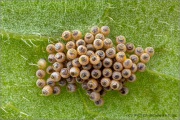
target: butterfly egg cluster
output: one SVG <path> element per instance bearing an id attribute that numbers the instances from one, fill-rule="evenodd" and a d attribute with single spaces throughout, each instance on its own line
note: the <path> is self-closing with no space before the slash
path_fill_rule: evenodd
<path id="1" fill-rule="evenodd" d="M 61 87 L 66 86 L 68 92 L 75 92 L 77 89 L 77 83 L 81 84 L 82 88 L 84 89 L 91 100 L 98 106 L 102 106 L 104 103 L 103 97 L 106 93 L 108 91 L 114 90 L 119 92 L 120 94 L 124 95 L 128 94 L 129 90 L 125 84 L 128 82 L 132 82 L 136 81 L 136 77 L 135 73 L 139 71 L 140 72 L 144 72 L 146 68 L 146 65 L 154 54 L 154 50 L 151 46 L 144 49 L 141 47 L 137 47 L 132 43 L 126 43 L 126 38 L 121 35 L 116 37 L 116 46 L 114 46 L 112 40 L 107 37 L 110 32 L 110 28 L 107 26 L 103 26 L 100 28 L 96 26 L 91 28 L 90 32 L 85 34 L 83 38 L 82 34 L 79 30 L 69 31 L 64 31 L 62 34 L 62 39 L 67 42 L 64 44 L 60 42 L 54 44 L 50 44 L 46 47 L 46 51 L 49 53 L 48 60 L 49 64 L 47 67 L 47 63 L 45 59 L 40 59 L 37 64 L 38 64 L 39 70 L 37 70 L 36 75 L 38 78 L 36 85 L 40 88 L 42 88 L 42 93 L 44 96 L 48 96 L 52 94 L 58 95 L 61 91 Z"/>

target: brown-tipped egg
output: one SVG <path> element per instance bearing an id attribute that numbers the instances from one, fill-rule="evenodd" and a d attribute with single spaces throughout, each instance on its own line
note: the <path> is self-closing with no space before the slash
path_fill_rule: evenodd
<path id="1" fill-rule="evenodd" d="M 58 86 L 54 86 L 53 89 L 53 94 L 55 95 L 59 95 L 61 91 L 60 87 Z"/>
<path id="2" fill-rule="evenodd" d="M 66 55 L 68 59 L 72 60 L 76 58 L 77 56 L 78 55 L 76 50 L 72 48 L 68 50 Z"/>
<path id="3" fill-rule="evenodd" d="M 90 58 L 90 63 L 94 65 L 99 63 L 100 61 L 100 57 L 98 55 L 94 54 L 95 55 L 91 55 Z"/>
<path id="4" fill-rule="evenodd" d="M 47 85 L 45 86 L 44 86 L 42 90 L 42 94 L 45 96 L 48 96 L 52 94 L 53 92 L 53 90 L 51 86 Z"/>
<path id="5" fill-rule="evenodd" d="M 100 30 L 100 31 L 104 36 L 108 36 L 110 32 L 110 28 L 107 26 L 102 26 Z"/>
<path id="6" fill-rule="evenodd" d="M 43 70 L 40 69 L 36 71 L 36 76 L 40 79 L 44 78 L 46 74 L 47 73 Z"/>
<path id="7" fill-rule="evenodd" d="M 94 69 L 101 69 L 102 67 L 103 66 L 101 60 L 98 64 L 94 65 L 93 66 Z"/>
<path id="8" fill-rule="evenodd" d="M 106 55 L 106 57 L 110 58 L 114 58 L 116 56 L 116 52 L 115 48 L 111 47 L 113 48 L 108 48 L 105 53 Z"/>
<path id="9" fill-rule="evenodd" d="M 69 83 L 66 88 L 67 88 L 67 91 L 70 92 L 75 92 L 77 89 L 77 85 L 74 83 Z"/>
<path id="10" fill-rule="evenodd" d="M 134 52 L 135 48 L 134 44 L 132 43 L 127 43 L 126 46 L 126 52 L 130 53 Z"/>
<path id="11" fill-rule="evenodd" d="M 113 63 L 112 59 L 110 58 L 105 58 L 103 61 L 103 66 L 106 67 L 111 67 Z"/>
<path id="12" fill-rule="evenodd" d="M 95 35 L 95 39 L 99 39 L 104 40 L 105 38 L 105 36 L 103 34 L 99 33 Z"/>
<path id="13" fill-rule="evenodd" d="M 87 70 L 81 70 L 80 73 L 80 78 L 84 80 L 85 80 L 89 79 L 90 75 L 90 72 Z"/>
<path id="14" fill-rule="evenodd" d="M 104 101 L 101 97 L 98 101 L 94 101 L 94 103 L 96 106 L 100 106 L 99 107 L 104 105 Z"/>
<path id="15" fill-rule="evenodd" d="M 112 74 L 112 79 L 115 80 L 121 80 L 122 77 L 121 72 L 114 71 Z"/>
<path id="16" fill-rule="evenodd" d="M 49 44 L 48 46 L 47 44 L 46 51 L 50 54 L 51 54 L 55 52 L 55 46 L 53 44 Z"/>
<path id="17" fill-rule="evenodd" d="M 100 57 L 100 60 L 103 60 L 104 59 L 106 55 L 104 51 L 102 50 L 98 50 L 94 53 Z"/>
<path id="18" fill-rule="evenodd" d="M 116 80 L 112 80 L 110 84 L 110 88 L 114 90 L 119 90 L 123 87 L 122 83 Z"/>
<path id="19" fill-rule="evenodd" d="M 62 78 L 66 78 L 70 77 L 70 74 L 68 68 L 62 68 L 60 72 L 60 74 Z"/>
<path id="20" fill-rule="evenodd" d="M 100 28 L 97 26 L 93 26 L 90 31 L 91 33 L 91 34 L 95 35 L 99 33 L 100 33 Z"/>
<path id="21" fill-rule="evenodd" d="M 108 87 L 109 86 L 111 82 L 110 78 L 105 77 L 103 78 L 102 78 L 100 82 L 103 87 Z"/>
<path id="22" fill-rule="evenodd" d="M 48 66 L 46 69 L 46 73 L 48 74 L 52 74 L 54 71 L 53 66 Z"/>
<path id="23" fill-rule="evenodd" d="M 75 67 L 81 67 L 81 65 L 79 61 L 79 58 L 76 58 L 72 60 L 72 65 Z"/>
<path id="24" fill-rule="evenodd" d="M 123 95 L 127 95 L 129 93 L 129 89 L 127 87 L 123 87 L 118 91 Z"/>
<path id="25" fill-rule="evenodd" d="M 82 45 L 86 46 L 86 42 L 82 39 L 80 39 L 76 41 L 76 47 L 77 47 L 81 45 Z"/>
<path id="26" fill-rule="evenodd" d="M 148 53 L 150 56 L 151 58 L 154 54 L 154 52 L 155 52 L 153 47 L 149 47 L 145 48 L 145 53 Z"/>
<path id="27" fill-rule="evenodd" d="M 86 33 L 84 37 L 85 42 L 88 44 L 92 44 L 94 40 L 94 35 L 90 33 Z"/>
<path id="28" fill-rule="evenodd" d="M 137 65 L 134 63 L 133 63 L 130 69 L 132 73 L 135 73 L 137 70 Z"/>
<path id="29" fill-rule="evenodd" d="M 73 77 L 78 77 L 80 73 L 80 69 L 77 67 L 72 67 L 70 70 L 70 75 Z"/>
<path id="30" fill-rule="evenodd" d="M 55 62 L 56 63 L 52 63 L 54 64 L 52 65 L 54 70 L 57 72 L 61 70 L 63 67 L 63 63 Z"/>
<path id="31" fill-rule="evenodd" d="M 89 49 L 86 53 L 86 55 L 90 57 L 90 56 L 95 54 L 94 51 L 90 50 Z"/>
<path id="32" fill-rule="evenodd" d="M 126 43 L 126 38 L 124 36 L 120 35 L 121 36 L 117 36 L 116 39 L 116 43 L 119 44 L 121 43 L 124 44 Z"/>
<path id="33" fill-rule="evenodd" d="M 52 87 L 55 86 L 55 81 L 53 79 L 49 78 L 46 80 L 46 84 Z"/>
<path id="34" fill-rule="evenodd" d="M 87 48 L 83 45 L 81 45 L 77 47 L 77 53 L 80 55 L 85 55 L 87 52 Z"/>
<path id="35" fill-rule="evenodd" d="M 90 100 L 95 101 L 101 100 L 99 99 L 101 98 L 99 93 L 97 92 L 93 92 L 88 96 L 90 96 Z"/>
<path id="36" fill-rule="evenodd" d="M 131 75 L 131 70 L 129 69 L 123 69 L 121 75 L 122 73 L 122 77 L 127 78 L 129 78 Z"/>
<path id="37" fill-rule="evenodd" d="M 97 80 L 93 79 L 90 79 L 87 83 L 88 88 L 91 89 L 95 89 L 98 85 L 98 84 Z"/>
<path id="38" fill-rule="evenodd" d="M 59 72 L 53 72 L 50 76 L 50 78 L 54 80 L 56 82 L 60 81 L 61 80 L 61 76 Z"/>
<path id="39" fill-rule="evenodd" d="M 49 54 L 48 57 L 48 61 L 49 63 L 53 63 L 56 62 L 55 55 L 56 54 Z"/>
<path id="40" fill-rule="evenodd" d="M 78 40 L 82 38 L 82 34 L 81 31 L 77 30 L 73 30 L 72 33 L 72 37 L 74 40 Z"/>
<path id="41" fill-rule="evenodd" d="M 137 71 L 142 72 L 144 72 L 146 69 L 146 65 L 143 63 L 141 62 L 137 64 Z"/>
<path id="42" fill-rule="evenodd" d="M 66 44 L 66 50 L 68 50 L 72 48 L 75 49 L 76 47 L 76 45 L 74 41 L 68 41 Z"/>
<path id="43" fill-rule="evenodd" d="M 90 70 L 92 68 L 92 64 L 88 63 L 90 64 L 84 65 L 81 67 L 85 70 Z"/>
<path id="44" fill-rule="evenodd" d="M 141 53 L 140 60 L 140 61 L 144 63 L 148 63 L 150 59 L 150 55 L 147 53 L 143 53 L 142 55 Z"/>
<path id="45" fill-rule="evenodd" d="M 62 39 L 66 41 L 70 40 L 72 37 L 72 36 L 71 32 L 67 30 L 68 31 L 64 31 L 62 34 Z"/>
<path id="46" fill-rule="evenodd" d="M 40 88 L 42 88 L 46 85 L 46 81 L 43 79 L 38 79 L 36 82 L 36 86 Z"/>
<path id="47" fill-rule="evenodd" d="M 95 46 L 94 48 L 93 44 L 88 44 L 86 45 L 87 49 L 88 50 L 92 50 L 94 53 L 96 51 Z"/>
<path id="48" fill-rule="evenodd" d="M 140 55 L 144 53 L 144 49 L 141 47 L 136 47 L 134 51 L 134 53 L 138 56 L 142 56 Z"/>
<path id="49" fill-rule="evenodd" d="M 126 45 L 122 43 L 119 43 L 116 47 L 117 52 L 126 52 Z"/>
<path id="50" fill-rule="evenodd" d="M 55 44 L 55 48 L 56 52 L 63 52 L 65 49 L 65 45 L 63 43 L 59 42 Z"/>
<path id="51" fill-rule="evenodd" d="M 113 43 L 111 39 L 110 38 L 106 38 L 103 42 L 103 47 L 106 49 L 113 47 Z"/>
<path id="52" fill-rule="evenodd" d="M 67 83 L 65 79 L 62 79 L 58 82 L 59 86 L 63 87 L 66 86 Z"/>
<path id="53" fill-rule="evenodd" d="M 100 78 L 102 73 L 101 74 L 101 70 L 97 69 L 93 69 L 91 72 L 91 78 L 92 76 L 95 80 L 96 79 Z"/>
<path id="54" fill-rule="evenodd" d="M 78 60 L 80 61 L 78 62 L 82 65 L 87 65 L 89 62 L 89 57 L 86 55 L 81 55 Z"/>
<path id="55" fill-rule="evenodd" d="M 123 67 L 126 68 L 131 68 L 133 63 L 132 64 L 132 60 L 130 59 L 126 59 L 123 63 Z"/>
<path id="56" fill-rule="evenodd" d="M 119 72 L 122 71 L 123 67 L 122 63 L 118 62 L 116 62 L 113 64 L 113 68 L 114 70 Z"/>
<path id="57" fill-rule="evenodd" d="M 139 57 L 137 55 L 133 54 L 131 55 L 130 55 L 129 59 L 131 59 L 133 63 L 138 63 L 139 61 Z"/>
<path id="58" fill-rule="evenodd" d="M 123 63 L 121 62 L 125 61 L 126 57 L 126 54 L 123 52 L 118 52 L 116 55 L 116 61 Z"/>
<path id="59" fill-rule="evenodd" d="M 103 76 L 108 78 L 112 76 L 112 69 L 110 68 L 104 68 L 102 71 Z"/>
<path id="60" fill-rule="evenodd" d="M 104 48 L 103 47 L 103 40 L 99 39 L 95 39 L 93 43 L 94 48 L 97 50 Z"/>
<path id="61" fill-rule="evenodd" d="M 136 75 L 134 74 L 130 74 L 132 75 L 128 78 L 127 79 L 128 82 L 135 82 L 136 80 Z"/>
<path id="62" fill-rule="evenodd" d="M 66 59 L 66 57 L 64 53 L 63 52 L 59 52 L 55 54 L 55 58 L 57 62 L 61 62 L 61 63 L 65 61 Z"/>

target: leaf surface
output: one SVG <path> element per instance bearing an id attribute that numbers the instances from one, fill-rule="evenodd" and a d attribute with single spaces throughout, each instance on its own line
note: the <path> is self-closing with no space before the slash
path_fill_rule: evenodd
<path id="1" fill-rule="evenodd" d="M 162 119 L 179 119 L 179 113 L 179 58 L 180 42 L 179 44 L 180 32 L 179 20 L 180 22 L 179 10 L 180 2 L 177 0 L 169 1 L 149 0 L 129 1 L 119 0 L 109 1 L 87 1 L 83 0 L 77 1 L 29 1 L 24 2 L 16 0 L 10 1 L 2 0 L 0 4 L 1 12 L 0 63 L 1 92 L 0 93 L 0 118 L 5 119 L 113 119 Z M 104 97 L 105 105 L 97 108 L 80 87 L 76 93 L 67 93 L 66 89 L 62 88 L 61 95 L 57 96 L 43 97 L 40 90 L 35 86 L 36 78 L 35 73 L 37 69 L 36 63 L 39 58 L 47 58 L 47 54 L 44 49 L 49 42 L 61 41 L 60 36 L 64 30 L 72 30 L 76 29 L 80 30 L 85 34 L 94 25 L 108 25 L 111 29 L 111 33 L 109 37 L 115 40 L 115 36 L 122 35 L 126 36 L 128 42 L 131 42 L 138 46 L 146 47 L 151 46 L 155 48 L 155 54 L 148 64 L 146 72 L 142 73 L 137 73 L 137 81 L 134 83 L 128 83 L 127 86 L 131 92 L 126 96 L 122 96 L 116 91 L 110 92 Z"/>

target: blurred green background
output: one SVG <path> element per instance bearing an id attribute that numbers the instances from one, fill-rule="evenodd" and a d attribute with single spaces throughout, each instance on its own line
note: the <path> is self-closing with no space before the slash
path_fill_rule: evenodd
<path id="1" fill-rule="evenodd" d="M 54 0 L 25 0 L 21 1 L 17 0 L 0 0 L 0 15 L 1 19 L 0 24 L 0 79 L 1 88 L 0 91 L 0 118 L 3 119 L 122 119 L 120 120 L 129 119 L 145 119 L 160 120 L 179 119 L 179 73 L 180 27 L 179 23 L 180 19 L 180 0 L 101 0 L 97 1 L 93 0 L 64 0 L 60 1 Z M 46 45 L 51 41 L 61 41 L 60 36 L 64 30 L 70 30 L 79 29 L 84 35 L 94 25 L 102 26 L 103 25 L 108 25 L 112 31 L 109 36 L 113 41 L 117 35 L 123 35 L 127 38 L 127 42 L 131 42 L 138 46 L 146 47 L 151 46 L 155 48 L 155 54 L 148 64 L 146 72 L 142 73 L 137 73 L 137 81 L 134 83 L 128 83 L 127 86 L 131 92 L 126 96 L 122 96 L 116 91 L 110 92 L 104 97 L 105 103 L 103 107 L 96 107 L 80 87 L 76 93 L 68 93 L 65 88 L 62 88 L 62 94 L 58 96 L 45 97 L 41 95 L 41 90 L 36 87 L 35 83 L 37 79 L 35 75 L 37 68 L 35 65 L 39 58 L 47 58 L 47 54 L 45 50 Z"/>

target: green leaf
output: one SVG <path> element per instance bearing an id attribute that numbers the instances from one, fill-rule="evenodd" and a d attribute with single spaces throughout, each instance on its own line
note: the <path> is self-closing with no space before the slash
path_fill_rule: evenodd
<path id="1" fill-rule="evenodd" d="M 179 117 L 179 69 L 180 45 L 179 40 L 180 36 L 179 17 L 180 9 L 179 11 L 180 2 L 177 0 L 168 0 L 164 1 L 158 0 L 139 0 L 127 1 L 123 0 L 103 1 L 88 1 L 84 0 L 70 1 L 55 1 L 24 1 L 14 0 L 12 1 L 2 0 L 0 4 L 1 10 L 1 14 L 0 61 L 0 76 L 1 80 L 0 103 L 0 118 L 3 119 L 151 119 L 156 120 L 163 119 L 178 119 Z M 126 96 L 122 96 L 116 91 L 110 92 L 104 97 L 105 103 L 103 107 L 96 107 L 80 87 L 76 93 L 68 93 L 64 87 L 62 90 L 62 94 L 58 96 L 45 97 L 41 95 L 41 90 L 37 88 L 35 84 L 36 80 L 35 73 L 37 69 L 35 65 L 39 58 L 47 58 L 47 54 L 44 50 L 49 41 L 60 41 L 60 34 L 65 30 L 71 30 L 76 29 L 80 30 L 84 33 L 88 32 L 93 25 L 108 25 L 111 29 L 111 33 L 109 37 L 114 40 L 116 36 L 121 35 L 126 36 L 128 42 L 131 42 L 138 46 L 146 47 L 151 46 L 155 48 L 155 54 L 148 64 L 146 72 L 142 73 L 137 73 L 137 81 L 134 83 L 128 83 L 127 86 L 131 92 Z"/>

